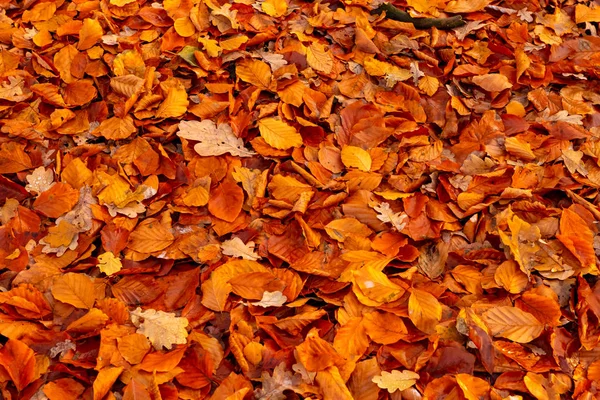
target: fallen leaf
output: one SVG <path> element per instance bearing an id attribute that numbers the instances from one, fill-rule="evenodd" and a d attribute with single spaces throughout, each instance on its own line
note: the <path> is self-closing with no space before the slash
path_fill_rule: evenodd
<path id="1" fill-rule="evenodd" d="M 183 317 L 177 317 L 172 313 L 168 313 L 151 309 L 143 310 L 139 307 L 131 313 L 132 322 L 138 327 L 137 332 L 146 336 L 150 341 L 156 350 L 160 350 L 163 348 L 170 350 L 174 344 L 186 344 L 188 333 L 186 329 L 189 323 L 187 319 Z"/>
<path id="2" fill-rule="evenodd" d="M 420 377 L 418 373 L 408 370 L 393 370 L 392 372 L 382 371 L 380 375 L 373 377 L 372 381 L 378 385 L 382 389 L 388 390 L 389 393 L 393 393 L 398 390 L 403 391 L 413 386 Z"/>

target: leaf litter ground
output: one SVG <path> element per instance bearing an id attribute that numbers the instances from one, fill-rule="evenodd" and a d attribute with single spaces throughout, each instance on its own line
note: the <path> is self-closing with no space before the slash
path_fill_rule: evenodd
<path id="1" fill-rule="evenodd" d="M 0 392 L 3 399 L 65 400 L 286 399 L 593 399 L 599 396 L 600 364 L 599 198 L 600 178 L 600 128 L 598 82 L 600 7 L 591 2 L 440 0 L 303 2 L 295 0 L 144 0 L 2 1 L 0 8 L 0 339 Z"/>

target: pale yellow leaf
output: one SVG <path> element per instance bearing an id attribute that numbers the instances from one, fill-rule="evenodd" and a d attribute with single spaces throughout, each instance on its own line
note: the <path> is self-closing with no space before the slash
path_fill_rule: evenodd
<path id="1" fill-rule="evenodd" d="M 236 136 L 231 128 L 228 124 L 222 123 L 218 125 L 212 121 L 206 119 L 202 121 L 180 121 L 178 136 L 185 139 L 199 142 L 194 145 L 194 149 L 200 156 L 215 156 L 229 153 L 234 156 L 241 157 L 250 157 L 256 153 L 248 150 L 244 147 L 244 141 Z"/>
<path id="2" fill-rule="evenodd" d="M 146 336 L 150 341 L 156 350 L 162 350 L 163 347 L 170 350 L 174 344 L 186 344 L 188 333 L 186 329 L 188 322 L 187 318 L 178 317 L 173 313 L 168 313 L 152 309 L 148 309 L 144 311 L 139 307 L 130 313 L 133 324 L 138 327 L 137 332 Z"/>
<path id="3" fill-rule="evenodd" d="M 251 303 L 253 305 L 262 307 L 266 308 L 271 307 L 281 307 L 288 299 L 282 292 L 278 291 L 271 292 L 265 291 L 260 301 Z"/>
<path id="4" fill-rule="evenodd" d="M 248 260 L 256 261 L 261 258 L 254 250 L 255 244 L 252 240 L 251 242 L 245 243 L 238 237 L 233 237 L 232 239 L 224 241 L 221 244 L 222 253 L 225 255 L 242 258 Z"/>
<path id="5" fill-rule="evenodd" d="M 382 371 L 381 374 L 372 378 L 372 382 L 376 383 L 381 389 L 388 390 L 389 393 L 393 393 L 398 390 L 401 391 L 405 390 L 413 386 L 420 377 L 418 373 L 408 370 L 393 370 L 392 372 Z"/>

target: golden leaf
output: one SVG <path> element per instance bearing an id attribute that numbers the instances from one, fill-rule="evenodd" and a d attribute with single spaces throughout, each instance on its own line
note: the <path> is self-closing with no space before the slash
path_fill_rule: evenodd
<path id="1" fill-rule="evenodd" d="M 112 252 L 106 252 L 98 256 L 98 262 L 97 266 L 101 272 L 107 275 L 111 275 L 118 272 L 122 269 L 122 264 L 120 258 L 116 257 Z"/>
<path id="2" fill-rule="evenodd" d="M 440 322 L 442 315 L 442 307 L 438 300 L 430 293 L 419 289 L 412 289 L 409 299 L 408 307 L 409 317 L 410 319 L 418 329 L 426 333 L 430 334 L 435 332 L 437 324 Z"/>
<path id="3" fill-rule="evenodd" d="M 359 147 L 353 146 L 344 146 L 341 152 L 341 157 L 342 161 L 346 167 L 350 167 L 357 168 L 362 171 L 369 171 L 371 168 L 372 160 L 370 154 L 366 151 Z"/>
<path id="4" fill-rule="evenodd" d="M 139 224 L 129 237 L 128 247 L 138 252 L 145 253 L 150 253 L 162 250 L 169 246 L 174 240 L 173 234 L 163 225 L 158 221 L 150 217 Z"/>
<path id="5" fill-rule="evenodd" d="M 60 301 L 75 306 L 73 307 L 90 309 L 96 301 L 94 283 L 90 277 L 86 275 L 77 273 L 66 273 L 55 278 L 52 286 L 51 287 L 51 291 L 54 298 Z"/>
<path id="6" fill-rule="evenodd" d="M 261 5 L 263 11 L 268 15 L 274 17 L 280 17 L 286 14 L 288 7 L 286 0 L 265 0 Z"/>
<path id="7" fill-rule="evenodd" d="M 544 325 L 537 320 L 532 314 L 523 311 L 515 307 L 504 306 L 494 307 L 484 313 L 484 319 L 486 324 L 489 328 L 494 336 L 498 336 L 506 338 L 519 343 L 527 343 L 538 337 L 544 331 Z"/>
<path id="8" fill-rule="evenodd" d="M 77 46 L 78 50 L 86 50 L 94 46 L 101 38 L 103 34 L 103 30 L 99 22 L 96 19 L 86 18 L 83 20 L 83 24 L 79 33 L 79 42 Z"/>
<path id="9" fill-rule="evenodd" d="M 246 59 L 236 65 L 236 74 L 240 79 L 253 85 L 261 89 L 268 89 L 271 83 L 271 70 L 268 64 L 260 60 Z"/>
<path id="10" fill-rule="evenodd" d="M 302 138 L 295 128 L 280 120 L 275 118 L 262 118 L 258 123 L 260 134 L 269 145 L 275 148 L 284 150 L 293 147 L 297 147 L 303 144 Z"/>
<path id="11" fill-rule="evenodd" d="M 328 74 L 332 72 L 333 68 L 333 56 L 329 51 L 325 49 L 325 46 L 319 43 L 313 43 L 308 47 L 306 49 L 306 55 L 309 66 L 318 71 Z"/>

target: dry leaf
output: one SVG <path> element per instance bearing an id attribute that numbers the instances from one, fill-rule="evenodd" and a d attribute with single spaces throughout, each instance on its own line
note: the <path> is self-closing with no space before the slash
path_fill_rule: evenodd
<path id="1" fill-rule="evenodd" d="M 225 124 L 216 124 L 210 120 L 204 120 L 202 121 L 183 121 L 179 123 L 179 129 L 178 136 L 185 139 L 199 142 L 194 145 L 194 149 L 199 155 L 204 156 L 221 155 L 227 153 L 235 156 L 244 157 L 249 157 L 255 154 L 244 148 L 244 141 L 234 135 L 229 125 Z"/>
<path id="2" fill-rule="evenodd" d="M 150 341 L 156 350 L 160 350 L 163 348 L 170 350 L 174 344 L 186 344 L 188 333 L 186 329 L 189 323 L 187 319 L 182 317 L 178 317 L 173 313 L 168 313 L 151 309 L 143 310 L 139 307 L 130 313 L 133 324 L 138 327 L 137 332 L 146 336 Z"/>
<path id="3" fill-rule="evenodd" d="M 261 301 L 250 303 L 253 305 L 262 307 L 266 308 L 271 307 L 280 307 L 287 302 L 288 298 L 279 291 L 272 292 L 264 291 Z"/>
<path id="4" fill-rule="evenodd" d="M 221 249 L 224 255 L 242 258 L 247 260 L 251 260 L 255 261 L 261 258 L 258 254 L 254 252 L 255 243 L 251 241 L 245 244 L 239 237 L 233 237 L 232 239 L 225 241 L 221 244 Z"/>
<path id="5" fill-rule="evenodd" d="M 403 391 L 413 386 L 420 377 L 419 373 L 407 370 L 399 371 L 401 370 L 393 370 L 392 372 L 382 371 L 380 375 L 373 377 L 372 381 L 378 385 L 382 389 L 388 390 L 389 393 L 393 393 L 398 390 Z"/>

